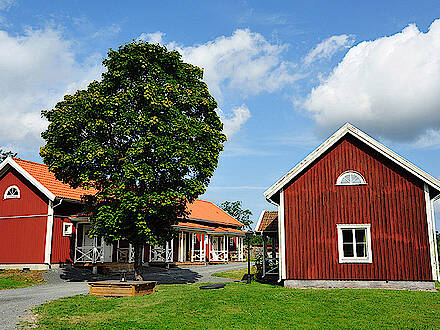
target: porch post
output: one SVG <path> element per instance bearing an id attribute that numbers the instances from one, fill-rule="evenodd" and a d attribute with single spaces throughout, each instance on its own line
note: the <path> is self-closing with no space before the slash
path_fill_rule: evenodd
<path id="1" fill-rule="evenodd" d="M 263 272 L 262 276 L 264 277 L 266 273 L 266 266 L 267 248 L 267 237 L 263 232 L 262 236 L 263 242 L 263 263 L 262 261 Z"/>
<path id="2" fill-rule="evenodd" d="M 77 249 L 78 245 L 77 247 L 78 239 L 78 229 L 79 223 L 77 223 L 77 227 L 75 229 L 75 242 L 74 257 L 74 261 L 76 264 L 77 260 Z"/>
<path id="3" fill-rule="evenodd" d="M 179 234 L 179 240 L 178 249 L 179 247 L 178 254 L 178 260 L 179 262 L 183 262 L 183 238 L 184 234 L 183 231 L 180 231 Z"/>
<path id="4" fill-rule="evenodd" d="M 224 239 L 225 247 L 226 255 L 225 253 L 226 261 L 230 260 L 229 259 L 229 250 L 228 252 L 229 244 L 229 236 L 228 238 L 225 234 Z"/>
<path id="5" fill-rule="evenodd" d="M 194 248 L 195 234 L 193 233 L 191 233 L 191 262 L 195 261 L 193 260 L 194 258 Z"/>
<path id="6" fill-rule="evenodd" d="M 204 238 L 204 234 L 202 233 L 200 233 L 200 244 L 199 242 L 200 248 L 200 260 L 198 261 L 202 262 L 204 261 L 203 258 L 204 260 L 203 248 Z"/>

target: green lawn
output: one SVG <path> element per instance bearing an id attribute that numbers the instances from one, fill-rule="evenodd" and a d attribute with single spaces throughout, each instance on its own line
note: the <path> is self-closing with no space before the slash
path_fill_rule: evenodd
<path id="1" fill-rule="evenodd" d="M 33 271 L 23 272 L 20 270 L 0 270 L 0 290 L 9 289 L 20 288 L 38 284 L 45 283 L 42 276 L 44 272 L 42 271 Z"/>
<path id="2" fill-rule="evenodd" d="M 246 273 L 247 275 L 248 270 L 246 267 L 245 269 L 235 270 L 212 274 L 212 276 L 219 277 L 235 279 L 237 280 L 241 280 Z M 252 267 L 251 268 L 251 274 L 255 274 L 256 271 L 256 267 L 254 266 Z"/>
<path id="3" fill-rule="evenodd" d="M 365 328 L 391 327 L 430 328 L 440 328 L 440 292 L 417 292 L 382 290 L 295 290 L 271 285 L 256 283 L 249 285 L 242 283 L 228 283 L 224 289 L 214 290 L 200 290 L 196 284 L 182 285 L 161 285 L 157 287 L 157 292 L 151 295 L 125 298 L 105 298 L 85 295 L 61 299 L 44 304 L 35 310 L 39 318 L 39 327 L 47 329 L 97 329 L 180 328 L 238 328 L 249 329 L 298 327 Z"/>

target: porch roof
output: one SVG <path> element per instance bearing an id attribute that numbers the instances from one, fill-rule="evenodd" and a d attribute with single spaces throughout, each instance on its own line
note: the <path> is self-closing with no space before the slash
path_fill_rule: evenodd
<path id="1" fill-rule="evenodd" d="M 224 234 L 233 234 L 239 236 L 245 235 L 245 231 L 240 230 L 231 228 L 219 227 L 215 227 L 203 225 L 197 223 L 187 222 L 179 222 L 178 224 L 174 226 L 175 228 L 182 229 L 187 229 L 196 231 L 200 231 L 207 232 L 211 234 L 219 234 L 217 235 Z"/>
<path id="2" fill-rule="evenodd" d="M 255 230 L 258 232 L 275 232 L 277 231 L 278 223 L 278 211 L 263 211 L 261 214 Z"/>

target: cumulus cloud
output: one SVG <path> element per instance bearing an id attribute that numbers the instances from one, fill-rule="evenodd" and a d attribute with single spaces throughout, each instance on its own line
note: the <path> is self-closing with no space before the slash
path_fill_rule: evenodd
<path id="1" fill-rule="evenodd" d="M 11 36 L 5 31 L 0 31 L 0 70 L 1 74 L 0 85 L 0 115 L 2 119 L 0 123 L 0 145 L 10 147 L 20 152 L 28 151 L 32 148 L 36 148 L 43 143 L 40 134 L 47 124 L 40 116 L 40 111 L 51 107 L 67 93 L 72 93 L 79 88 L 83 88 L 91 81 L 99 77 L 103 69 L 99 62 L 92 60 L 88 63 L 79 63 L 75 58 L 71 42 L 62 38 L 61 33 L 57 30 L 48 28 L 43 30 L 27 30 L 23 35 Z"/>
<path id="2" fill-rule="evenodd" d="M 343 49 L 346 49 L 352 46 L 354 42 L 354 37 L 351 35 L 342 34 L 344 35 L 336 35 L 329 38 L 321 42 L 306 55 L 303 60 L 304 64 L 309 65 L 314 62 L 318 60 L 331 58 L 335 53 Z"/>
<path id="3" fill-rule="evenodd" d="M 231 137 L 239 131 L 244 124 L 252 116 L 247 106 L 243 104 L 239 107 L 233 109 L 232 114 L 225 114 L 222 110 L 218 109 L 219 115 L 224 125 L 223 130 L 224 134 L 228 137 Z"/>
<path id="4" fill-rule="evenodd" d="M 436 134 L 440 128 L 440 20 L 436 20 L 431 25 L 427 33 L 422 32 L 414 25 L 410 25 L 400 32 L 390 36 L 363 42 L 351 48 L 330 75 L 308 95 L 304 105 L 314 118 L 321 132 L 326 134 L 348 121 L 373 134 L 396 141 L 414 141 L 421 138 L 426 134 Z"/>
<path id="5" fill-rule="evenodd" d="M 163 39 L 166 34 L 162 32 L 146 33 L 141 34 L 139 39 L 154 43 L 161 43 L 166 45 L 168 49 L 173 49 L 180 52 L 184 61 L 198 66 L 204 69 L 204 78 L 211 92 L 222 106 L 224 96 L 233 94 L 242 97 L 259 94 L 265 92 L 273 92 L 279 90 L 301 78 L 301 74 L 295 73 L 295 64 L 283 60 L 283 55 L 287 49 L 287 44 L 272 43 L 265 39 L 261 34 L 252 32 L 248 29 L 238 29 L 230 36 L 222 36 L 206 43 L 190 46 L 184 46 L 174 42 L 165 43 Z M 250 110 L 244 105 L 230 111 L 219 111 L 225 126 L 224 132 L 230 137 L 236 133 L 250 117 Z"/>
<path id="6" fill-rule="evenodd" d="M 159 43 L 162 44 L 163 42 L 163 38 L 166 34 L 162 32 L 158 31 L 157 32 L 151 33 L 142 33 L 139 37 L 140 40 L 155 44 Z"/>
<path id="7" fill-rule="evenodd" d="M 294 72 L 294 64 L 283 60 L 283 54 L 287 49 L 287 45 L 272 44 L 264 38 L 261 34 L 252 32 L 247 29 L 238 29 L 230 37 L 222 36 L 204 44 L 188 47 L 184 47 L 174 43 L 170 44 L 171 48 L 178 50 L 182 55 L 183 59 L 204 69 L 204 78 L 211 90 L 217 98 L 221 98 L 223 89 L 230 88 L 239 91 L 245 96 L 258 94 L 264 92 L 274 92 L 299 79 L 300 75 Z"/>

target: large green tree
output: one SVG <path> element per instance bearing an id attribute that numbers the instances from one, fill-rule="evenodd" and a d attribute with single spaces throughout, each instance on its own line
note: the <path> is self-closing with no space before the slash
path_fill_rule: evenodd
<path id="1" fill-rule="evenodd" d="M 98 193 L 84 197 L 92 225 L 92 234 L 103 237 L 109 242 L 125 238 L 133 244 L 135 253 L 135 279 L 142 279 L 141 255 L 143 244 L 162 243 L 173 236 L 172 225 L 187 215 L 186 204 L 204 193 L 211 177 L 218 164 L 218 158 L 226 139 L 222 132 L 222 124 L 216 112 L 217 104 L 202 79 L 204 73 L 200 68 L 183 62 L 179 53 L 175 51 L 168 51 L 164 46 L 135 41 L 110 52 L 103 63 L 107 70 L 100 81 L 94 81 L 84 90 L 79 90 L 73 95 L 68 95 L 51 110 L 43 110 L 42 115 L 49 120 L 49 127 L 42 135 L 46 142 L 40 153 L 44 161 L 60 180 L 74 187 L 94 187 Z"/>

